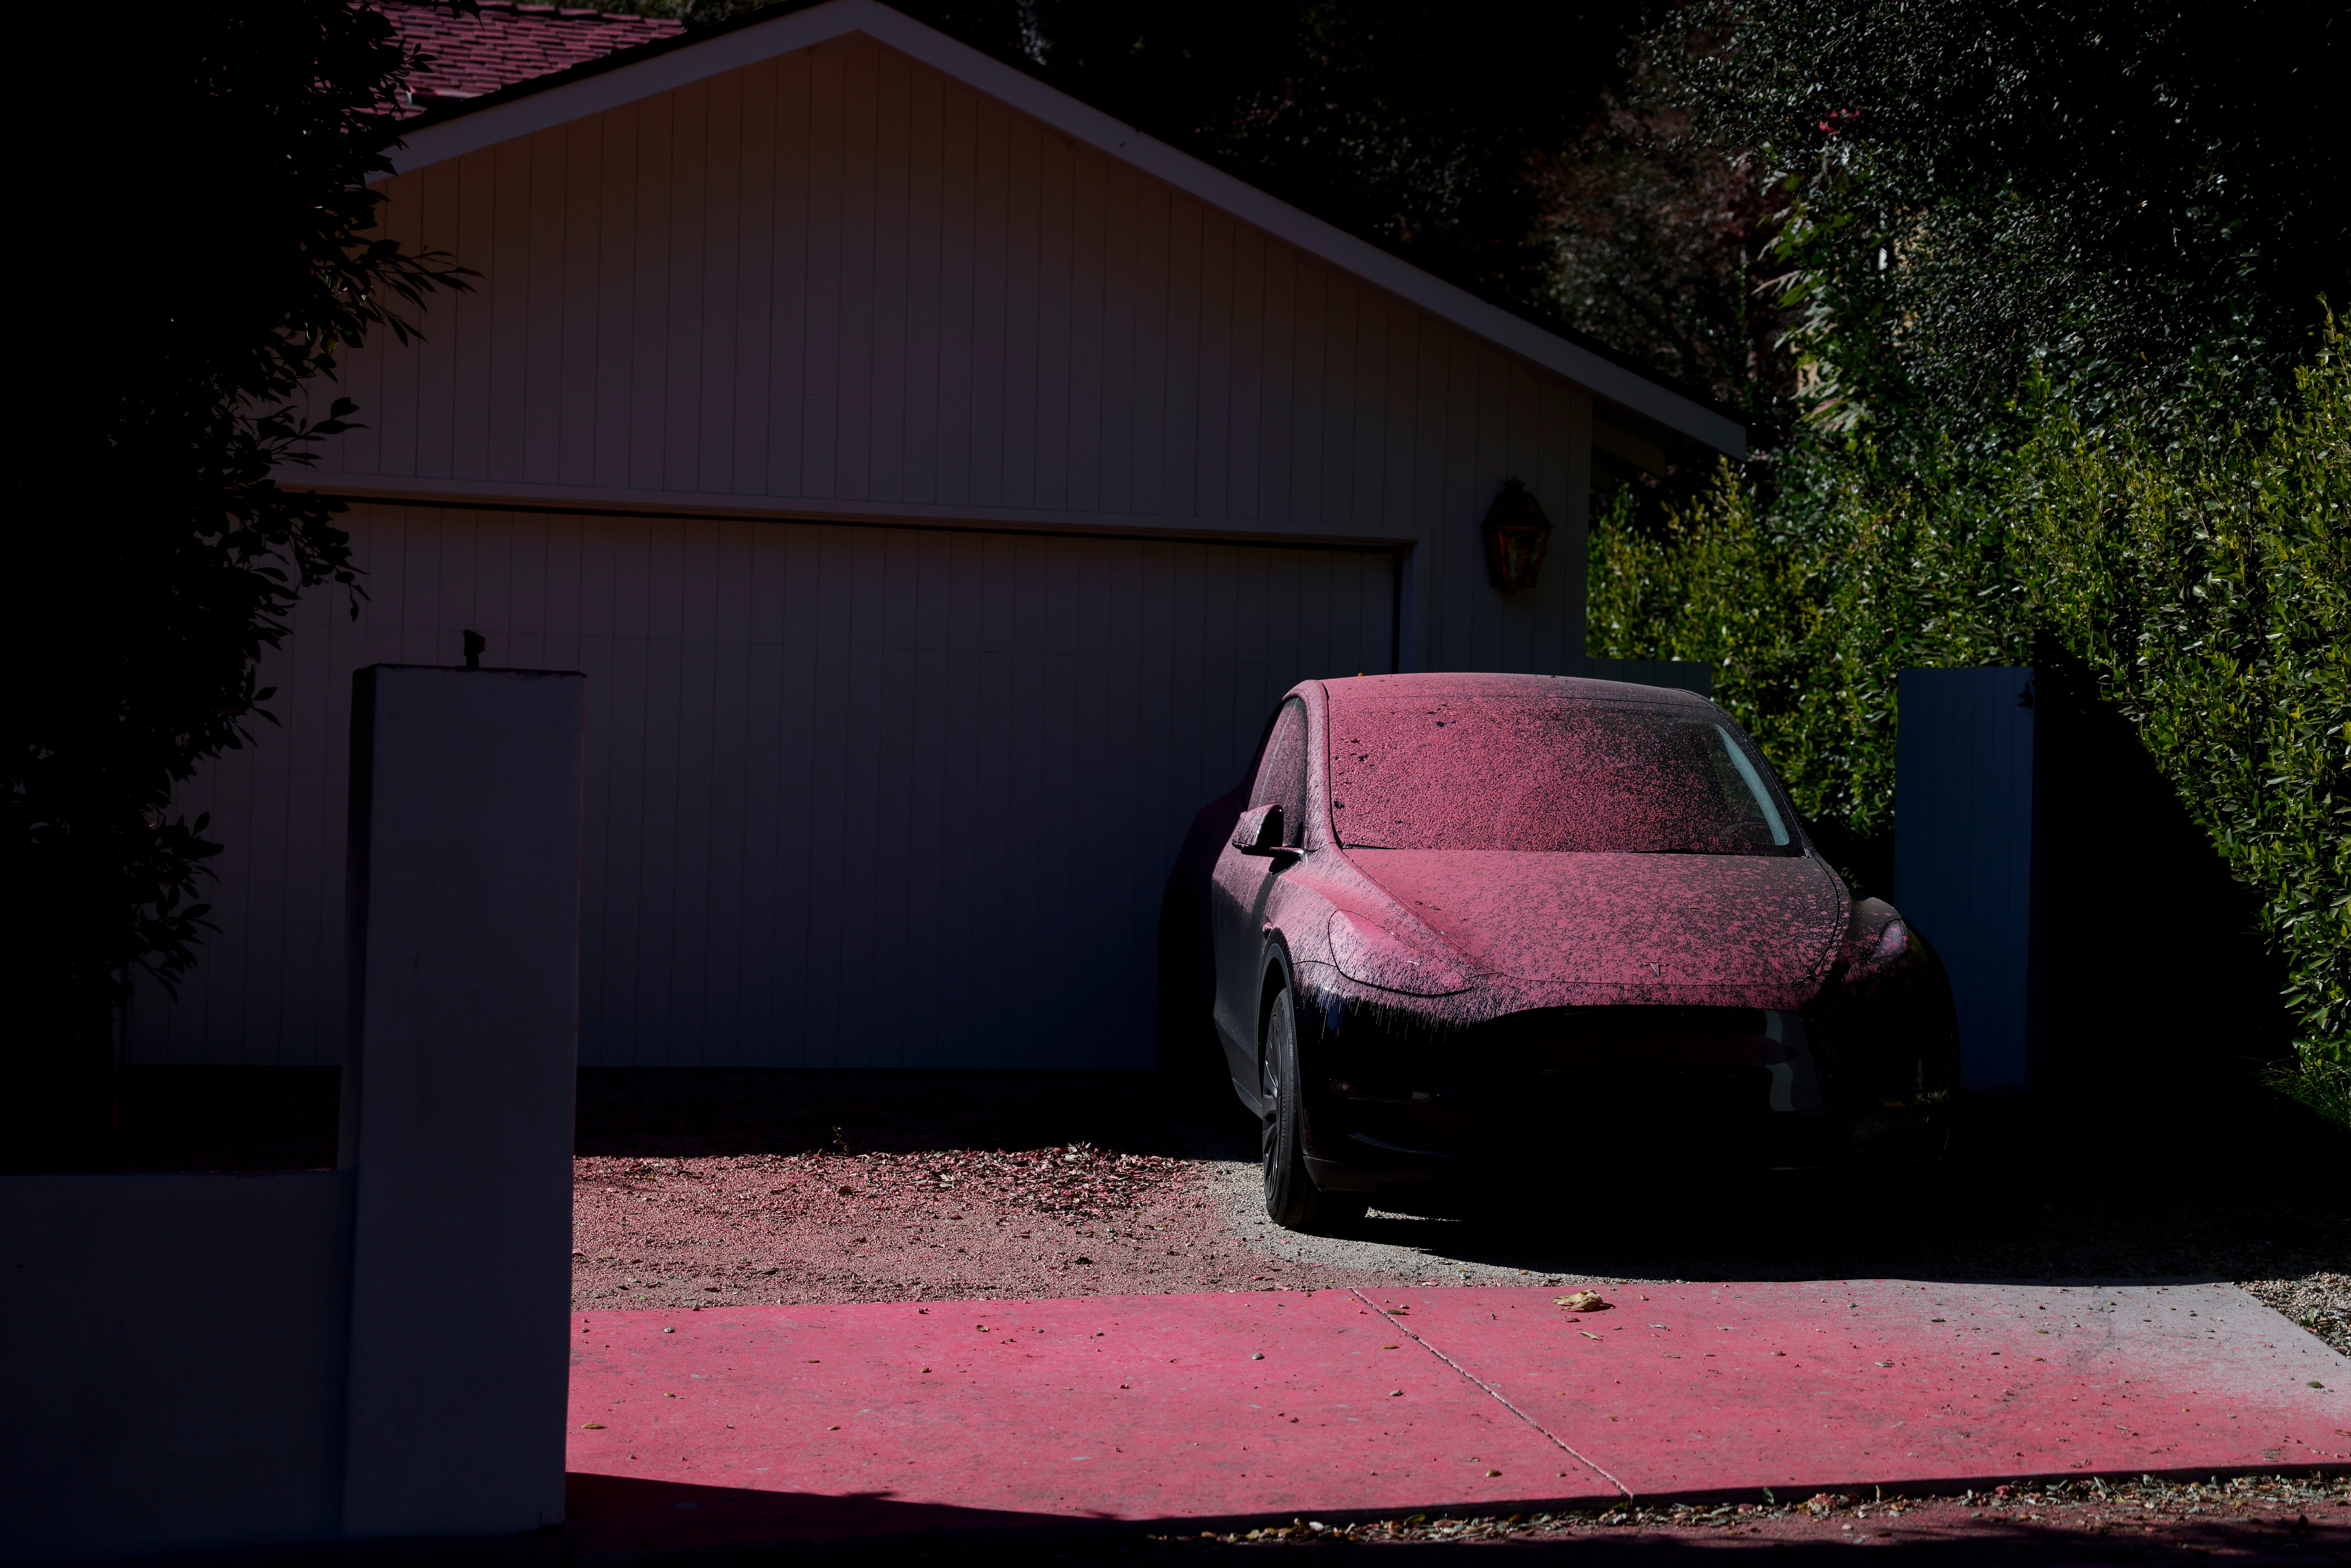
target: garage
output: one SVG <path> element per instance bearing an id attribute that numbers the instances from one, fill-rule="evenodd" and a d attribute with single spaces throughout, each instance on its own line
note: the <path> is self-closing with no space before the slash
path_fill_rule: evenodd
<path id="1" fill-rule="evenodd" d="M 214 936 L 177 1003 L 149 992 L 131 1024 L 139 1061 L 333 1063 L 341 1053 L 344 742 L 352 670 L 371 663 L 455 664 L 468 629 L 486 637 L 485 664 L 579 669 L 590 677 L 580 1050 L 588 1065 L 1136 1067 L 1153 1061 L 1154 927 L 1162 881 L 1192 812 L 1238 779 L 1275 701 L 1302 669 L 1351 673 L 1394 668 L 1397 555 L 1384 550 L 922 528 L 775 523 L 370 504 L 350 519 L 370 574 L 360 618 L 323 596 L 263 675 L 280 725 L 213 772 L 187 803 L 213 814 L 225 855 Z"/>

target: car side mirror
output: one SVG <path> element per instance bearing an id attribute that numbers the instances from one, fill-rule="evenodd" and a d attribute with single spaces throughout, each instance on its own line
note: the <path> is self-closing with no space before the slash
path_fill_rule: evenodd
<path id="1" fill-rule="evenodd" d="M 1276 802 L 1244 811 L 1238 821 L 1232 841 L 1233 847 L 1244 854 L 1272 856 L 1283 852 L 1284 823 L 1281 807 Z"/>

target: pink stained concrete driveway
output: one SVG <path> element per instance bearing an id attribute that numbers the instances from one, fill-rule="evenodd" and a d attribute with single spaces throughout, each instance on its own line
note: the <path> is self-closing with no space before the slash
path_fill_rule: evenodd
<path id="1" fill-rule="evenodd" d="M 2351 1363 L 2232 1286 L 2038 1287 L 1831 1281 L 1825 1283 L 1623 1286 L 1615 1310 L 1563 1322 L 1520 1291 L 1415 1291 L 1381 1293 L 1382 1305 L 1411 1304 L 1409 1320 L 1434 1347 L 1466 1346 L 1457 1361 L 1547 1429 L 1562 1435 L 1638 1496 L 1937 1484 L 2029 1476 L 2193 1471 L 2351 1461 Z"/>
<path id="2" fill-rule="evenodd" d="M 2266 1469 L 2351 1462 L 2351 1405 L 2344 1359 L 2231 1286 L 2006 1287 L 1872 1281 L 1605 1287 L 1613 1311 L 1567 1313 L 1555 1289 L 1342 1291 L 574 1314 L 570 1455 L 573 1539 L 587 1552 L 1023 1524 L 1604 1506 L 1621 1498 L 1958 1483 L 2046 1475 Z"/>

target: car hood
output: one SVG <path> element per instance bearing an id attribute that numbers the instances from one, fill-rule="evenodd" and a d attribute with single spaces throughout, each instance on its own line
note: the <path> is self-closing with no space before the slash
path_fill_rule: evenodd
<path id="1" fill-rule="evenodd" d="M 1370 850 L 1345 851 L 1357 868 L 1446 942 L 1473 972 L 1542 984 L 1648 988 L 1801 986 L 1826 972 L 1849 916 L 1841 882 L 1811 856 L 1785 857 Z"/>

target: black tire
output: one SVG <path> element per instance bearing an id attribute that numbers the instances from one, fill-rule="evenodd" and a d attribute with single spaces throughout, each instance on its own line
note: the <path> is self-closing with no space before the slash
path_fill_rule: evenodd
<path id="1" fill-rule="evenodd" d="M 1363 1218 L 1368 1202 L 1366 1194 L 1325 1192 L 1315 1186 L 1304 1165 L 1302 1128 L 1302 1086 L 1294 1014 L 1286 988 L 1276 993 L 1269 1010 L 1262 1057 L 1262 1090 L 1268 1108 L 1262 1123 L 1261 1144 L 1266 1208 L 1270 1219 L 1283 1228 L 1310 1234 L 1340 1234 Z"/>

